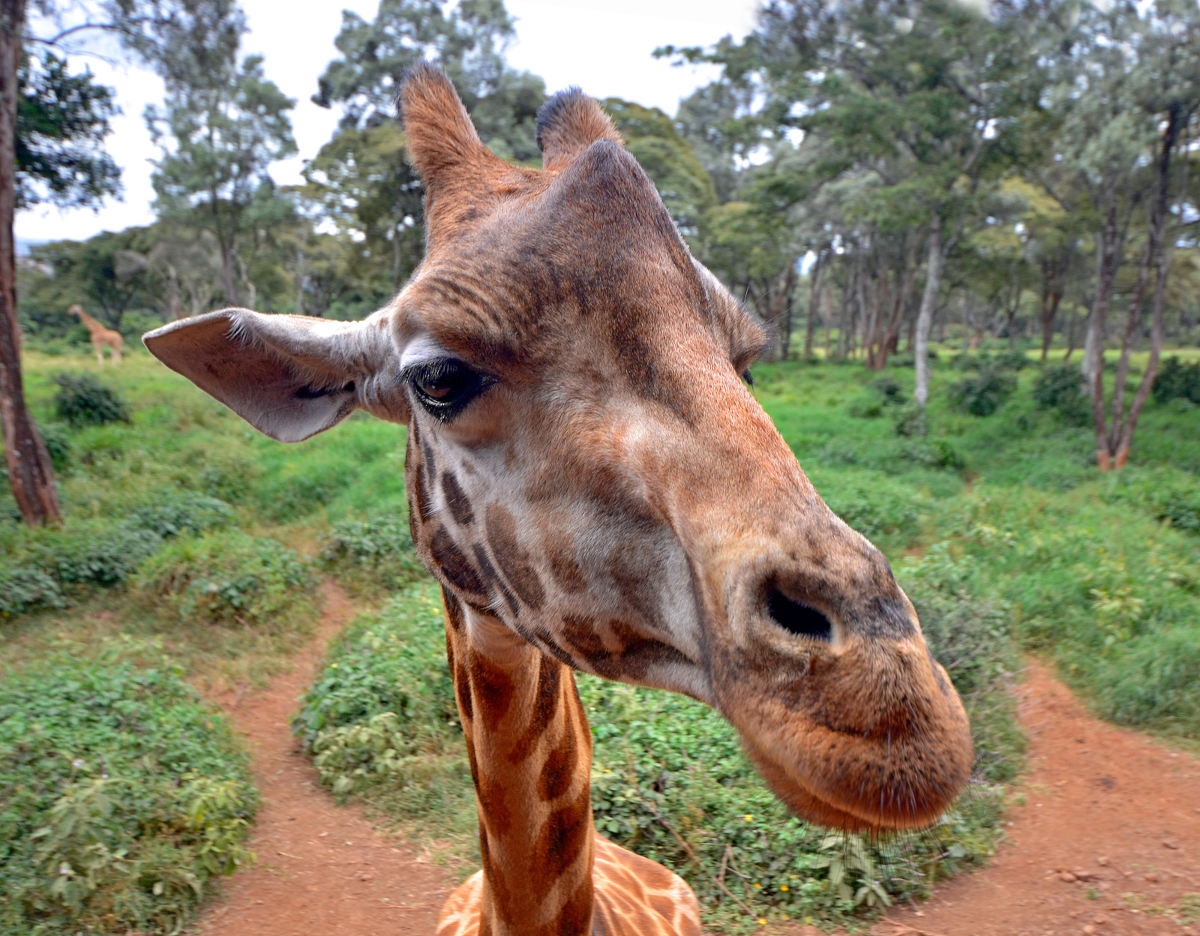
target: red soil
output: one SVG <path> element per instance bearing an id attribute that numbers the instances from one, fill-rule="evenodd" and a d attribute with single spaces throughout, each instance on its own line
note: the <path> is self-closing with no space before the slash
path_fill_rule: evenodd
<path id="1" fill-rule="evenodd" d="M 1200 936 L 1200 809 L 1200 762 L 1131 732 L 1094 720 L 1042 664 L 1031 663 L 1019 690 L 1021 720 L 1029 734 L 1029 771 L 1017 788 L 1005 842 L 987 868 L 943 883 L 929 901 L 895 909 L 871 929 L 875 936 L 1045 936 L 1090 934 Z M 374 828 L 357 807 L 341 808 L 318 785 L 315 771 L 301 754 L 288 726 L 302 692 L 315 675 L 325 647 L 353 612 L 344 595 L 334 587 L 326 587 L 326 613 L 319 633 L 295 661 L 293 668 L 262 693 L 218 699 L 247 738 L 263 802 L 252 842 L 259 863 L 226 883 L 223 896 L 207 908 L 194 928 L 200 936 L 364 936 L 432 933 L 439 909 L 453 884 L 450 873 L 431 864 L 404 842 Z M 809 928 L 769 927 L 776 934 L 817 934 Z"/>

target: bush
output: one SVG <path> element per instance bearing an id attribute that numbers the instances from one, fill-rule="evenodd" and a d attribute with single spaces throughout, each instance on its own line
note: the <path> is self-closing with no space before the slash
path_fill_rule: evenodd
<path id="1" fill-rule="evenodd" d="M 1015 376 L 990 368 L 982 368 L 976 376 L 968 378 L 951 385 L 949 389 L 949 399 L 953 407 L 976 416 L 983 417 L 993 414 L 1013 393 L 1017 384 Z"/>
<path id="2" fill-rule="evenodd" d="M 1163 360 L 1158 370 L 1152 392 L 1154 399 L 1161 404 L 1177 399 L 1186 399 L 1195 404 L 1200 404 L 1200 360 L 1184 363 L 1175 355 Z"/>
<path id="3" fill-rule="evenodd" d="M 363 585 L 396 588 L 410 584 L 426 571 L 415 554 L 407 518 L 403 516 L 383 516 L 363 521 L 348 521 L 335 524 L 331 532 L 321 539 L 320 558 L 324 567 L 337 572 L 342 580 L 349 579 Z"/>
<path id="4" fill-rule="evenodd" d="M 0 935 L 31 936 L 65 933 L 124 934 L 132 931 L 179 932 L 219 875 L 228 874 L 252 857 L 243 844 L 257 805 L 246 759 L 223 719 L 205 707 L 172 667 L 139 668 L 111 658 L 83 662 L 73 657 L 56 658 L 0 686 L 0 831 Z"/>
<path id="5" fill-rule="evenodd" d="M 973 563 L 952 557 L 947 543 L 937 543 L 920 560 L 906 564 L 898 574 L 917 611 L 925 638 L 936 659 L 946 668 L 967 709 L 972 724 L 976 753 L 976 773 L 992 781 L 1012 780 L 1019 768 L 1023 740 L 1017 727 L 1013 703 L 1006 690 L 1020 669 L 1019 649 L 1012 628 L 1013 612 L 1002 600 L 984 591 Z"/>
<path id="6" fill-rule="evenodd" d="M 90 374 L 72 374 L 63 372 L 54 375 L 53 379 L 60 387 L 54 399 L 57 415 L 75 429 L 85 425 L 130 420 L 128 407 L 115 390 L 106 387 Z"/>
<path id="7" fill-rule="evenodd" d="M 1086 390 L 1083 376 L 1078 367 L 1070 364 L 1062 364 L 1045 368 L 1035 380 L 1032 393 L 1037 408 L 1053 411 L 1071 425 L 1080 426 L 1090 425 L 1092 419 L 1091 402 Z"/>
<path id="8" fill-rule="evenodd" d="M 56 472 L 63 472 L 71 462 L 71 445 L 66 433 L 61 425 L 50 423 L 40 427 L 41 434 L 52 462 L 53 467 Z"/>
<path id="9" fill-rule="evenodd" d="M 225 527 L 233 521 L 234 513 L 230 505 L 217 498 L 189 491 L 180 491 L 161 496 L 132 510 L 127 521 L 132 526 L 152 532 L 164 539 L 184 534 L 198 534 L 210 529 Z"/>
<path id="10" fill-rule="evenodd" d="M 1031 365 L 1031 361 L 1024 352 L 1017 350 L 1007 350 L 998 353 L 991 358 L 992 366 L 997 369 L 1008 370 L 1021 370 Z"/>
<path id="11" fill-rule="evenodd" d="M 377 617 L 363 617 L 354 622 L 333 645 L 322 673 L 305 694 L 292 727 L 307 753 L 314 755 L 321 782 L 340 797 L 391 782 L 401 782 L 414 757 L 424 752 L 453 750 L 461 759 L 461 735 L 453 687 L 444 661 L 445 643 L 440 608 L 425 591 L 404 595 Z"/>
<path id="12" fill-rule="evenodd" d="M 907 397 L 900 381 L 887 373 L 873 380 L 870 387 L 877 392 L 886 404 L 893 405 L 901 405 L 907 402 Z"/>
<path id="13" fill-rule="evenodd" d="M 125 583 L 141 566 L 145 560 L 159 550 L 163 539 L 186 533 L 194 533 L 229 523 L 233 517 L 232 507 L 217 499 L 185 491 L 132 509 L 125 520 L 114 527 L 94 525 L 39 531 L 11 560 L 0 565 L 0 614 L 14 615 L 46 608 L 65 607 L 69 593 L 85 587 L 113 587 Z"/>
<path id="14" fill-rule="evenodd" d="M 41 608 L 60 608 L 67 604 L 57 580 L 39 568 L 29 565 L 17 565 L 0 569 L 0 615 L 7 617 Z"/>
<path id="15" fill-rule="evenodd" d="M 194 537 L 180 537 L 167 544 L 141 570 L 133 586 L 135 593 L 182 621 L 249 626 L 268 624 L 312 603 L 308 595 L 313 586 L 310 569 L 294 551 L 271 539 L 259 538 L 237 531 L 225 531 Z"/>

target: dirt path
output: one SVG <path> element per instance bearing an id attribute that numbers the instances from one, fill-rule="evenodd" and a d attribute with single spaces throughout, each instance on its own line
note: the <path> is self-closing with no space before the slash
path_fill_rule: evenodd
<path id="1" fill-rule="evenodd" d="M 1029 734 L 1029 771 L 1017 788 L 1006 840 L 989 867 L 942 884 L 929 902 L 897 908 L 871 929 L 874 936 L 1166 936 L 1200 936 L 1200 761 L 1162 747 L 1137 734 L 1094 720 L 1043 665 L 1034 663 L 1019 689 L 1021 720 Z M 195 929 L 199 936 L 390 936 L 432 934 L 440 907 L 451 885 L 448 873 L 424 861 L 403 843 L 375 830 L 356 808 L 338 808 L 320 786 L 287 727 L 302 692 L 315 675 L 325 647 L 353 613 L 347 599 L 335 586 L 326 586 L 325 615 L 320 630 L 287 675 L 277 678 L 264 693 L 219 699 L 249 741 L 263 804 L 252 843 L 260 863 L 226 883 L 224 896 L 202 915 Z M 771 927 L 777 934 L 818 934 L 809 928 Z"/>
<path id="2" fill-rule="evenodd" d="M 1032 663 L 1019 690 L 1021 721 L 1029 735 L 1028 772 L 1019 785 L 1006 840 L 986 869 L 945 882 L 926 903 L 896 909 L 871 931 L 878 936 L 1047 936 L 1094 934 L 1141 936 L 1200 934 L 1200 762 L 1182 753 L 1173 752 L 1136 733 L 1095 720 L 1044 665 Z"/>
<path id="3" fill-rule="evenodd" d="M 288 727 L 301 695 L 315 677 L 327 645 L 353 615 L 353 608 L 337 586 L 324 586 L 324 615 L 318 632 L 296 659 L 290 672 L 274 679 L 266 692 L 217 699 L 247 740 L 262 801 L 250 844 L 258 856 L 257 865 L 225 882 L 222 897 L 207 908 L 193 928 L 201 936 L 373 936 L 377 934 L 432 934 L 441 905 L 453 884 L 447 872 L 426 862 L 407 845 L 375 829 L 357 807 L 340 808 L 319 784 L 315 773 Z"/>

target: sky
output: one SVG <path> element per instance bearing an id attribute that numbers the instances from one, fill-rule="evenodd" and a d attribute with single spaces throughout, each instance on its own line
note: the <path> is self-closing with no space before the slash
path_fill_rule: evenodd
<path id="1" fill-rule="evenodd" d="M 544 77 L 549 94 L 576 85 L 595 98 L 615 96 L 675 113 L 679 100 L 716 76 L 711 66 L 679 66 L 651 57 L 654 48 L 664 45 L 710 45 L 729 33 L 740 39 L 754 26 L 755 0 L 506 0 L 506 7 L 516 22 L 517 37 L 508 50 L 509 65 Z M 341 25 L 343 9 L 350 9 L 369 21 L 375 17 L 379 0 L 281 2 L 277 0 L 242 0 L 250 31 L 243 39 L 242 54 L 262 54 L 266 75 L 297 102 L 291 118 L 300 155 L 272 166 L 271 175 L 279 185 L 299 182 L 301 167 L 332 137 L 339 111 L 317 107 L 310 99 L 327 64 L 339 55 L 333 43 Z M 98 233 L 152 223 L 150 176 L 157 153 L 141 116 L 146 105 L 162 100 L 162 83 L 154 74 L 85 51 L 70 58 L 75 69 L 90 68 L 99 82 L 114 87 L 121 114 L 114 119 L 106 147 L 122 170 L 123 200 L 106 199 L 100 209 L 61 210 L 47 205 L 18 213 L 15 226 L 20 241 L 84 240 Z"/>

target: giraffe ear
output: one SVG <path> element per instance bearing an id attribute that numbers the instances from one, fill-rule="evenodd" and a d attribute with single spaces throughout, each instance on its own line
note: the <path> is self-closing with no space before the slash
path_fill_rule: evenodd
<path id="1" fill-rule="evenodd" d="M 588 149 L 595 142 L 602 139 L 624 146 L 623 140 L 612 121 L 595 100 L 584 95 L 579 88 L 571 88 L 554 96 L 540 108 L 537 119 L 537 143 L 543 154 L 543 168 L 550 170 L 561 169 Z"/>
<path id="2" fill-rule="evenodd" d="M 390 309 L 385 309 L 360 322 L 339 322 L 301 316 L 264 314 L 235 307 L 172 323 L 147 333 L 142 340 L 148 349 L 169 367 L 183 375 L 270 437 L 287 442 L 301 441 L 338 423 L 358 407 L 390 421 L 407 422 L 408 402 L 399 378 L 399 360 L 392 343 Z"/>

